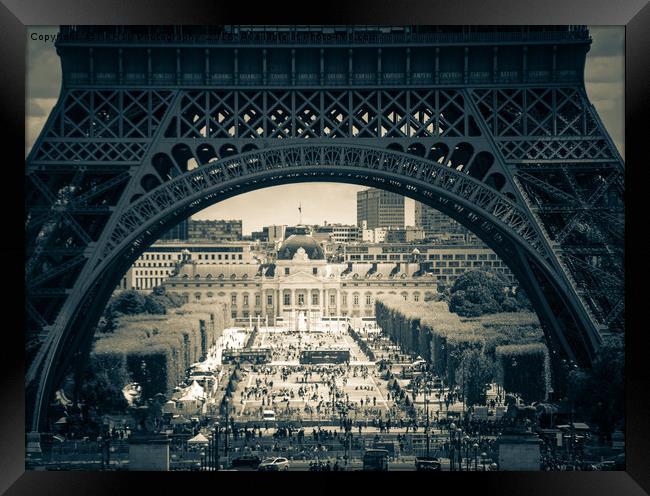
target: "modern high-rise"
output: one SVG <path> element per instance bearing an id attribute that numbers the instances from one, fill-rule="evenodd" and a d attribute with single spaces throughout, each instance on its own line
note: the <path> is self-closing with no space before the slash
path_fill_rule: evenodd
<path id="1" fill-rule="evenodd" d="M 357 224 L 360 228 L 365 220 L 367 224 L 366 229 L 372 229 L 384 227 L 400 228 L 405 226 L 404 215 L 404 197 L 398 194 L 375 188 L 371 188 L 357 192 Z"/>
<path id="2" fill-rule="evenodd" d="M 425 235 L 426 239 L 448 243 L 459 241 L 463 244 L 484 245 L 473 233 L 463 226 L 443 213 L 416 201 L 414 210 L 415 222 L 415 226 L 423 230 Z"/>
<path id="3" fill-rule="evenodd" d="M 242 240 L 242 220 L 190 220 L 188 228 L 188 239 L 192 241 L 199 241 L 203 242 L 210 241 L 222 242 L 227 241 L 238 241 Z"/>
<path id="4" fill-rule="evenodd" d="M 168 231 L 161 236 L 159 240 L 163 240 L 188 241 L 188 231 L 189 219 L 185 219 Z"/>

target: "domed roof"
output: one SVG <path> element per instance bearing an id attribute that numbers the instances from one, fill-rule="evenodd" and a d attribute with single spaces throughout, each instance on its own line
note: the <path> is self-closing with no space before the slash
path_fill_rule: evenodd
<path id="1" fill-rule="evenodd" d="M 289 236 L 282 244 L 278 250 L 277 257 L 278 260 L 292 260 L 297 251 L 301 248 L 303 248 L 310 260 L 321 260 L 325 258 L 324 253 L 320 245 L 312 236 L 298 234 Z"/>

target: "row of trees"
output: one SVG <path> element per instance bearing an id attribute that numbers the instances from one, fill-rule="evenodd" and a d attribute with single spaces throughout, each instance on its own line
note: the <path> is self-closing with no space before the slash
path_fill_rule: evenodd
<path id="1" fill-rule="evenodd" d="M 518 393 L 528 401 L 545 399 L 550 385 L 550 370 L 546 359 L 540 361 L 530 352 L 533 348 L 547 354 L 542 331 L 536 316 L 529 312 L 523 312 L 489 315 L 477 318 L 464 319 L 450 312 L 445 302 L 427 302 L 421 303 L 407 302 L 398 297 L 389 295 L 378 298 L 376 305 L 377 322 L 393 341 L 398 344 L 406 351 L 420 356 L 429 363 L 435 374 L 445 378 L 447 384 L 459 386 L 465 392 L 467 404 L 482 404 L 485 400 L 485 385 L 496 379 L 509 386 L 511 392 Z M 513 373 L 504 362 L 502 356 L 517 356 L 521 366 L 519 370 L 533 370 L 532 376 L 543 380 L 516 381 L 512 377 Z M 532 345 L 517 348 L 512 345 Z"/>
<path id="2" fill-rule="evenodd" d="M 178 308 L 166 307 L 165 313 L 154 314 L 136 311 L 143 307 L 133 304 L 146 297 L 134 298 L 132 292 L 125 292 L 112 300 L 114 307 L 121 316 L 111 332 L 97 334 L 80 391 L 80 401 L 99 415 L 107 413 L 124 413 L 128 406 L 122 390 L 127 383 L 136 382 L 140 385 L 142 399 L 151 398 L 161 393 L 168 397 L 174 387 L 183 380 L 190 365 L 203 358 L 222 330 L 230 324 L 227 303 L 217 301 L 206 304 L 188 304 Z"/>

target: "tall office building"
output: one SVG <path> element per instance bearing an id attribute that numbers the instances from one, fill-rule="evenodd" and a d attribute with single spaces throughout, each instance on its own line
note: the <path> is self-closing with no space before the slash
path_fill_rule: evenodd
<path id="1" fill-rule="evenodd" d="M 468 235 L 470 232 L 460 224 L 446 215 L 433 208 L 427 206 L 421 203 L 416 201 L 414 210 L 415 216 L 415 226 L 423 230 L 427 238 L 433 238 L 444 237 L 451 234 L 459 234 Z"/>
<path id="2" fill-rule="evenodd" d="M 398 194 L 375 188 L 371 188 L 357 192 L 357 224 L 360 228 L 365 220 L 366 222 L 366 229 L 372 229 L 386 227 L 401 228 L 405 226 L 404 215 L 404 197 Z"/>
<path id="3" fill-rule="evenodd" d="M 188 241 L 188 231 L 189 219 L 186 219 L 181 222 L 165 233 L 158 239 L 165 240 Z"/>

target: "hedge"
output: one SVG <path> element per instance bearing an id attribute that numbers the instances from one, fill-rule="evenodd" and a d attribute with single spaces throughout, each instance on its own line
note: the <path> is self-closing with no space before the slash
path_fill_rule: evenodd
<path id="1" fill-rule="evenodd" d="M 540 343 L 498 346 L 495 352 L 497 360 L 497 374 L 498 380 L 506 392 L 519 394 L 525 403 L 530 403 L 534 401 L 544 401 L 547 397 L 551 385 L 549 353 L 546 346 Z"/>
<path id="2" fill-rule="evenodd" d="M 538 343 L 544 339 L 540 324 L 535 314 L 530 312 L 518 312 L 487 315 L 475 318 L 463 318 L 449 311 L 446 301 L 408 302 L 396 295 L 382 295 L 376 299 L 376 319 L 378 324 L 391 340 L 401 346 L 404 351 L 419 355 L 432 366 L 435 373 L 439 376 L 446 376 L 448 384 L 455 384 L 455 373 L 463 350 L 470 348 L 479 348 L 494 361 L 496 346 L 508 344 L 523 344 Z"/>
<path id="3" fill-rule="evenodd" d="M 199 304 L 190 304 L 171 311 L 166 315 L 144 315 L 124 316 L 119 319 L 114 333 L 98 335 L 93 350 L 93 355 L 103 357 L 99 363 L 107 363 L 111 360 L 117 363 L 124 363 L 131 380 L 141 384 L 143 398 L 149 398 L 160 392 L 168 396 L 171 392 L 184 378 L 188 368 L 203 357 L 218 335 L 223 331 L 223 327 L 215 325 L 224 323 L 223 312 L 224 302 L 211 302 L 210 306 Z"/>

